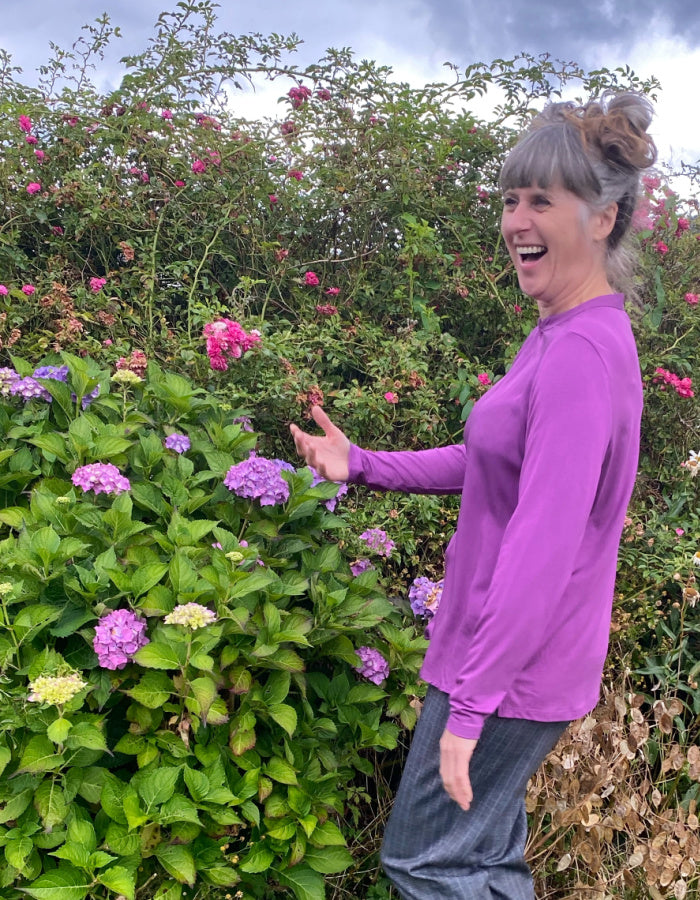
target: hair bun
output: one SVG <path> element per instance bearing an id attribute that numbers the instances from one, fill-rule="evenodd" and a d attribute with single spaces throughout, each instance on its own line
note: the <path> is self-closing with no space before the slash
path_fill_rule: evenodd
<path id="1" fill-rule="evenodd" d="M 653 139 L 646 132 L 651 122 L 653 110 L 649 101 L 641 95 L 629 92 L 617 94 L 607 90 L 598 101 L 592 101 L 582 107 L 570 111 L 569 115 L 577 119 L 585 142 L 590 147 L 594 147 L 609 164 L 626 169 L 639 171 L 653 165 L 658 157 Z"/>

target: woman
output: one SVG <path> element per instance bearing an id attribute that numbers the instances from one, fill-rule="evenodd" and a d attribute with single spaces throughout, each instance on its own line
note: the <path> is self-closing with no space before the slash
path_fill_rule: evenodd
<path id="1" fill-rule="evenodd" d="M 581 107 L 557 103 L 546 108 L 508 156 L 500 176 L 504 202 L 501 229 L 522 290 L 536 301 L 540 317 L 505 376 L 480 399 L 466 422 L 463 444 L 417 452 L 373 452 L 356 448 L 317 406 L 312 413 L 324 436 L 311 436 L 291 426 L 298 452 L 327 479 L 347 480 L 377 489 L 462 494 L 457 530 L 447 549 L 444 587 L 439 611 L 431 623 L 431 641 L 421 673 L 429 687 L 385 837 L 381 860 L 404 900 L 533 900 L 533 883 L 524 858 L 526 822 L 524 803 L 525 785 L 567 725 L 596 706 L 607 646 L 618 545 L 637 467 L 643 389 L 635 344 L 620 287 L 629 267 L 623 243 L 638 195 L 640 171 L 654 163 L 657 151 L 647 133 L 652 109 L 643 97 L 630 93 L 604 97 Z"/>

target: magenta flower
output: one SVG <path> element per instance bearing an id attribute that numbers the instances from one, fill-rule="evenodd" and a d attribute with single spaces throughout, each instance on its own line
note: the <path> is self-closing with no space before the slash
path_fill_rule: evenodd
<path id="1" fill-rule="evenodd" d="M 337 296 L 340 292 L 340 288 L 336 287 L 329 287 L 325 292 L 327 295 L 332 296 Z"/>
<path id="2" fill-rule="evenodd" d="M 489 376 L 486 372 L 478 373 L 477 379 L 481 385 L 486 386 L 491 385 L 491 380 Z"/>
<path id="3" fill-rule="evenodd" d="M 32 284 L 24 284 L 21 289 L 25 295 L 30 296 L 34 294 L 36 289 Z"/>
<path id="4" fill-rule="evenodd" d="M 269 197 L 269 201 L 271 205 L 276 205 L 279 201 L 279 197 L 275 194 L 270 194 Z"/>
<path id="5" fill-rule="evenodd" d="M 94 463 L 78 467 L 72 475 L 72 483 L 86 492 L 92 490 L 96 494 L 102 493 L 109 494 L 117 494 L 130 489 L 130 482 L 126 477 L 122 476 L 118 468 L 112 464 Z"/>
<path id="6" fill-rule="evenodd" d="M 409 599 L 411 608 L 415 615 L 422 616 L 428 619 L 432 617 L 438 609 L 444 584 L 444 580 L 434 582 L 423 576 L 415 578 L 409 591 Z"/>
<path id="7" fill-rule="evenodd" d="M 356 649 L 356 653 L 361 661 L 361 665 L 353 667 L 361 676 L 378 685 L 388 677 L 390 670 L 387 662 L 381 654 L 375 649 L 367 646 L 363 646 Z"/>
<path id="8" fill-rule="evenodd" d="M 316 95 L 319 99 L 323 101 L 327 101 L 331 99 L 331 93 L 328 89 L 323 88 L 316 90 Z"/>
<path id="9" fill-rule="evenodd" d="M 30 195 L 35 194 L 41 191 L 41 184 L 36 182 L 31 182 L 27 185 L 26 190 Z"/>
<path id="10" fill-rule="evenodd" d="M 64 234 L 64 229 L 60 226 L 52 226 L 52 233 L 55 235 L 60 236 Z"/>
<path id="11" fill-rule="evenodd" d="M 671 385 L 678 394 L 680 396 L 684 398 L 691 398 L 695 395 L 692 389 L 692 379 L 688 377 L 682 378 L 671 372 L 660 367 L 656 368 L 653 383 L 662 383 L 661 390 L 665 390 L 667 385 Z"/>
<path id="12" fill-rule="evenodd" d="M 692 293 L 685 293 L 685 299 L 688 304 L 693 306 L 698 304 L 699 300 L 698 294 Z"/>
<path id="13" fill-rule="evenodd" d="M 295 169 L 288 171 L 287 176 L 294 179 L 300 181 L 304 178 L 303 174 L 300 170 Z"/>
<path id="14" fill-rule="evenodd" d="M 179 454 L 181 454 L 189 450 L 191 445 L 190 439 L 185 435 L 177 433 L 174 433 L 167 436 L 164 442 L 165 447 Z"/>
<path id="15" fill-rule="evenodd" d="M 27 134 L 25 140 L 26 143 L 30 145 L 34 145 L 38 143 L 38 141 L 37 137 L 31 134 Z"/>
<path id="16" fill-rule="evenodd" d="M 330 316 L 337 315 L 338 311 L 337 307 L 331 304 L 324 304 L 320 305 L 316 305 L 316 311 L 320 314 L 326 316 Z"/>
<path id="17" fill-rule="evenodd" d="M 197 174 L 201 174 L 205 172 L 207 167 L 205 162 L 199 159 L 195 159 L 192 164 L 191 168 L 193 173 Z"/>
<path id="18" fill-rule="evenodd" d="M 281 477 L 281 467 L 279 461 L 258 457 L 253 450 L 248 459 L 232 466 L 224 479 L 225 486 L 239 496 L 248 499 L 258 499 L 261 506 L 285 503 L 289 496 L 289 484 Z"/>
<path id="19" fill-rule="evenodd" d="M 288 93 L 293 107 L 296 109 L 302 106 L 311 95 L 311 90 L 305 86 L 295 86 L 290 89 Z"/>
<path id="20" fill-rule="evenodd" d="M 1 296 L 5 296 L 9 293 L 8 289 L 4 284 L 0 284 L 0 294 Z"/>
<path id="21" fill-rule="evenodd" d="M 663 256 L 667 253 L 669 249 L 667 245 L 663 241 L 659 241 L 654 244 L 654 248 L 659 254 Z"/>
<path id="22" fill-rule="evenodd" d="M 96 627 L 93 642 L 93 647 L 98 656 L 100 667 L 112 670 L 121 669 L 128 663 L 135 652 L 150 642 L 146 635 L 146 622 L 130 610 L 120 609 L 111 612 L 102 618 Z"/>
<path id="23" fill-rule="evenodd" d="M 311 271 L 307 271 L 304 277 L 304 281 L 306 286 L 316 286 L 320 284 L 319 279 L 315 272 Z"/>
<path id="24" fill-rule="evenodd" d="M 163 109 L 161 113 L 161 116 L 163 119 L 170 120 L 173 118 L 172 111 L 169 109 Z"/>
<path id="25" fill-rule="evenodd" d="M 389 403 L 393 405 L 397 404 L 399 400 L 398 395 L 394 392 L 389 391 L 384 394 L 384 399 Z"/>
<path id="26" fill-rule="evenodd" d="M 360 537 L 367 545 L 369 549 L 381 556 L 389 557 L 395 547 L 395 542 L 388 538 L 387 534 L 384 530 L 377 528 L 366 530 Z"/>
<path id="27" fill-rule="evenodd" d="M 261 341 L 260 334 L 256 329 L 247 334 L 240 324 L 232 320 L 222 318 L 204 326 L 203 335 L 206 339 L 206 346 L 212 368 L 221 371 L 226 371 L 228 367 L 227 357 L 237 359 Z"/>
<path id="28" fill-rule="evenodd" d="M 21 130 L 26 133 L 30 132 L 32 128 L 32 124 L 31 120 L 28 116 L 24 115 L 20 115 L 18 119 L 18 125 Z"/>
<path id="29" fill-rule="evenodd" d="M 176 187 L 184 187 L 186 183 L 182 180 L 176 180 L 174 183 Z"/>
<path id="30" fill-rule="evenodd" d="M 96 293 L 100 292 L 107 282 L 107 278 L 95 277 L 91 277 L 89 281 L 90 288 L 92 292 Z"/>
<path id="31" fill-rule="evenodd" d="M 642 178 L 642 182 L 644 186 L 648 191 L 652 192 L 660 187 L 661 182 L 660 178 L 656 176 L 647 175 Z"/>
<path id="32" fill-rule="evenodd" d="M 35 156 L 38 161 L 38 162 L 43 163 L 43 162 L 45 158 L 45 153 L 42 149 L 38 149 L 34 151 Z"/>

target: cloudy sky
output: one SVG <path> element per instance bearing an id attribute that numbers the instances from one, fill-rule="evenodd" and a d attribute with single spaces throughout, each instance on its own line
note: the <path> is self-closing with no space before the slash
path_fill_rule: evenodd
<path id="1" fill-rule="evenodd" d="M 473 62 L 512 57 L 523 51 L 535 54 L 546 52 L 559 59 L 576 62 L 585 68 L 629 66 L 642 76 L 656 75 L 662 84 L 654 130 L 663 157 L 669 161 L 695 163 L 700 159 L 700 116 L 697 112 L 694 83 L 700 70 L 700 4 L 695 0 L 545 0 L 324 0 L 220 0 L 218 27 L 238 35 L 251 32 L 287 34 L 295 32 L 304 42 L 294 61 L 301 66 L 319 59 L 328 47 L 351 47 L 357 56 L 391 66 L 398 78 L 417 84 L 447 78 L 442 63 L 449 61 L 462 68 Z M 27 82 L 34 79 L 34 70 L 48 58 L 50 41 L 68 48 L 79 34 L 81 26 L 106 11 L 123 33 L 96 80 L 104 86 L 119 84 L 119 56 L 144 50 L 159 12 L 175 8 L 173 0 L 2 0 L 0 47 L 10 52 L 15 63 L 23 68 Z M 241 115 L 254 115 L 265 96 L 238 99 Z"/>

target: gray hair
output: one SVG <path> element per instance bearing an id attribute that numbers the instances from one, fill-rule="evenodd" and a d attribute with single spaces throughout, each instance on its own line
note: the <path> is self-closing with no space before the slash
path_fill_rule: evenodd
<path id="1" fill-rule="evenodd" d="M 607 241 L 606 272 L 612 287 L 633 296 L 632 274 L 635 257 L 625 240 L 639 196 L 640 172 L 656 161 L 656 146 L 646 131 L 651 122 L 653 111 L 651 104 L 644 96 L 629 92 L 621 93 L 605 92 L 600 99 L 581 106 L 568 102 L 550 104 L 536 117 L 505 160 L 500 176 L 501 191 L 536 185 L 545 189 L 554 184 L 560 185 L 578 196 L 596 210 L 602 210 L 615 201 L 618 205 L 616 220 Z"/>

